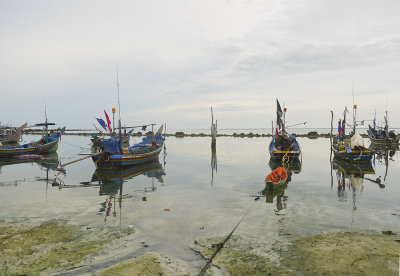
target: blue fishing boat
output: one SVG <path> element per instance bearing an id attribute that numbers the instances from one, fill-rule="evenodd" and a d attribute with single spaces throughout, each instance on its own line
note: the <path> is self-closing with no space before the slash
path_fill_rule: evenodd
<path id="1" fill-rule="evenodd" d="M 348 135 L 345 134 L 346 118 L 347 108 L 345 108 L 342 122 L 339 118 L 338 127 L 338 134 L 333 137 L 331 148 L 333 153 L 335 157 L 348 161 L 361 162 L 367 162 L 371 160 L 374 154 L 374 151 L 364 146 L 364 142 L 362 136 L 356 132 L 356 128 L 355 111 L 357 109 L 357 105 L 354 105 L 353 110 L 353 120 L 354 122 L 353 127 L 353 131 Z"/>
<path id="2" fill-rule="evenodd" d="M 52 152 L 56 152 L 58 148 L 58 143 L 61 136 L 65 131 L 65 127 L 51 134 L 46 134 L 38 141 L 26 144 L 16 146 L 8 147 L 4 147 L 0 148 L 0 157 L 7 157 L 19 155 L 36 154 L 44 154 Z"/>
<path id="3" fill-rule="evenodd" d="M 158 158 L 160 153 L 163 148 L 165 138 L 161 134 L 163 127 L 161 127 L 154 136 L 146 137 L 142 138 L 142 141 L 128 148 L 122 149 L 122 143 L 119 138 L 110 138 L 105 141 L 100 142 L 100 153 L 92 156 L 92 159 L 97 168 L 113 168 L 130 166 L 150 162 Z"/>
<path id="4" fill-rule="evenodd" d="M 279 160 L 286 159 L 295 159 L 300 157 L 301 151 L 299 143 L 296 139 L 295 135 L 288 134 L 285 129 L 285 116 L 287 109 L 288 108 L 284 108 L 283 113 L 280 105 L 277 99 L 277 118 L 275 131 L 275 135 L 272 136 L 272 140 L 269 145 L 269 151 L 271 159 Z M 284 116 L 282 121 L 282 115 Z"/>
<path id="5" fill-rule="evenodd" d="M 385 121 L 385 125 L 384 127 L 380 127 L 376 125 L 376 118 L 374 118 L 373 122 L 373 126 L 369 125 L 369 127 L 367 131 L 368 135 L 368 136 L 373 144 L 391 145 L 395 145 L 399 144 L 399 140 L 397 136 L 393 130 L 389 130 L 388 121 L 388 113 L 386 110 L 386 116 L 384 117 Z"/>

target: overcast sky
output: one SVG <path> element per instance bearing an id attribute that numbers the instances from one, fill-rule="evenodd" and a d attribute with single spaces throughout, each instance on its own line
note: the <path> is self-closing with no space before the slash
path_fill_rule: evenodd
<path id="1" fill-rule="evenodd" d="M 295 1 L 208 0 L 84 1 L 38 1 L 0 0 L 0 92 L 1 98 L 0 123 L 16 124 L 43 122 L 45 105 L 49 120 L 68 128 L 92 128 L 96 117 L 104 117 L 104 108 L 111 116 L 111 107 L 118 107 L 116 66 L 119 70 L 121 113 L 123 126 L 166 122 L 168 128 L 210 128 L 210 107 L 214 106 L 214 117 L 218 119 L 218 128 L 269 128 L 275 118 L 276 98 L 289 109 L 286 116 L 288 125 L 308 121 L 307 128 L 330 127 L 330 109 L 335 112 L 335 123 L 346 105 L 350 110 L 353 103 L 352 90 L 358 107 L 358 119 L 372 120 L 375 109 L 378 121 L 383 121 L 384 111 L 389 110 L 389 122 L 392 127 L 400 127 L 400 1 L 299 0 Z"/>

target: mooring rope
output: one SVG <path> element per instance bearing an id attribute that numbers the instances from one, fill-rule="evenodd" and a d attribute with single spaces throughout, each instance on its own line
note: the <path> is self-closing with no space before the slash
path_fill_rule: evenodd
<path id="1" fill-rule="evenodd" d="M 247 211 L 241 218 L 234 228 L 233 229 L 226 237 L 220 244 L 219 242 L 217 249 L 204 266 L 199 273 L 198 276 L 200 276 L 204 275 L 204 274 L 210 266 L 214 258 L 219 252 L 230 238 L 234 232 L 240 224 L 244 218 L 251 210 L 253 206 L 256 201 L 255 200 Z"/>

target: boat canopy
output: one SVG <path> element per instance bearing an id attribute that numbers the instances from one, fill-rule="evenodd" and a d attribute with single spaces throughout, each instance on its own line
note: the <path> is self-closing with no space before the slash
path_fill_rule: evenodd
<path id="1" fill-rule="evenodd" d="M 117 139 L 113 138 L 110 138 L 104 141 L 100 141 L 100 148 L 102 148 L 104 152 L 106 152 L 110 154 L 111 155 L 118 154 L 122 154 L 122 149 L 121 151 L 120 145 Z"/>

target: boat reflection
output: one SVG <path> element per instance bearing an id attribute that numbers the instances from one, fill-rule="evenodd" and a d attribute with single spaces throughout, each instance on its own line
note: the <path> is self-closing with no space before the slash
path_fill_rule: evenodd
<path id="1" fill-rule="evenodd" d="M 266 203 L 273 203 L 276 196 L 276 212 L 280 211 L 287 208 L 287 202 L 288 196 L 284 194 L 288 184 L 292 179 L 292 174 L 297 174 L 301 172 L 302 164 L 300 160 L 297 158 L 283 164 L 280 160 L 278 161 L 270 159 L 269 165 L 272 171 L 278 168 L 283 166 L 287 172 L 288 178 L 284 184 L 280 185 L 275 185 L 271 183 L 266 183 L 265 188 L 261 192 L 262 196 L 266 197 Z"/>
<path id="2" fill-rule="evenodd" d="M 133 195 L 123 195 L 123 183 L 140 175 L 144 175 L 152 179 L 152 183 L 151 187 L 144 187 L 144 189 L 135 191 L 142 195 L 141 197 L 142 201 L 147 201 L 146 193 L 156 191 L 156 187 L 154 184 L 154 180 L 156 180 L 160 183 L 164 184 L 163 178 L 165 171 L 158 160 L 154 162 L 146 163 L 135 166 L 122 169 L 105 169 L 97 168 L 92 177 L 92 182 L 98 182 L 100 188 L 99 195 L 107 195 L 106 199 L 101 205 L 99 212 L 101 213 L 105 212 L 104 222 L 111 214 L 111 209 L 113 208 L 112 216 L 116 217 L 116 201 L 118 201 L 118 206 L 121 213 L 122 207 L 122 199 L 128 197 L 133 197 Z"/>
<path id="3" fill-rule="evenodd" d="M 113 169 L 105 168 L 97 168 L 92 176 L 91 181 L 86 182 L 82 182 L 78 185 L 67 185 L 61 182 L 59 184 L 59 189 L 70 188 L 99 187 L 99 196 L 107 196 L 104 202 L 100 203 L 99 215 L 101 215 L 105 212 L 104 222 L 112 214 L 115 218 L 117 215 L 116 211 L 117 203 L 121 214 L 123 199 L 130 198 L 140 197 L 142 201 L 147 201 L 147 193 L 156 191 L 155 181 L 162 184 L 164 183 L 163 176 L 165 175 L 165 171 L 158 159 L 155 161 L 122 168 L 117 168 Z M 141 175 L 151 178 L 151 186 L 147 186 L 139 188 L 128 194 L 123 194 L 123 184 L 131 180 Z"/>
<path id="4" fill-rule="evenodd" d="M 375 179 L 372 177 L 368 177 L 365 175 L 375 175 L 375 171 L 372 165 L 372 161 L 366 162 L 347 162 L 337 158 L 333 158 L 332 163 L 332 169 L 336 172 L 337 182 L 337 194 L 340 202 L 345 202 L 347 199 L 347 191 L 351 191 L 352 195 L 353 203 L 353 211 L 357 210 L 356 203 L 356 197 L 357 193 L 362 193 L 364 186 L 364 179 L 372 183 L 377 184 L 380 188 L 384 188 L 386 186 L 382 182 L 380 177 Z M 331 185 L 333 187 L 333 181 Z"/>
<path id="5" fill-rule="evenodd" d="M 373 164 L 380 164 L 384 163 L 385 167 L 385 172 L 384 179 L 383 179 L 386 183 L 386 180 L 388 172 L 389 162 L 395 162 L 394 157 L 396 153 L 399 149 L 399 145 L 377 145 L 372 143 L 370 147 L 371 148 L 375 151 L 375 154 L 373 158 Z"/>
<path id="6" fill-rule="evenodd" d="M 0 174 L 2 168 L 6 166 L 22 164 L 31 163 L 36 163 L 41 169 L 46 171 L 46 177 L 36 177 L 34 181 L 42 181 L 48 183 L 54 180 L 49 178 L 49 171 L 54 170 L 58 167 L 59 161 L 57 152 L 53 152 L 45 155 L 20 155 L 4 158 L 0 158 Z M 12 183 L 18 182 L 17 180 Z M 4 186 L 4 183 L 1 184 Z"/>

